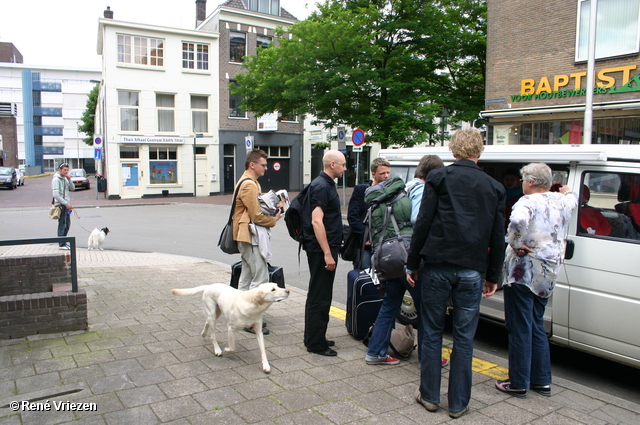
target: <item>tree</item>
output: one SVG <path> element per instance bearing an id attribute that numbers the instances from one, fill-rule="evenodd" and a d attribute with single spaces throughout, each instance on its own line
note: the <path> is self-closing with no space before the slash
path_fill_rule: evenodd
<path id="1" fill-rule="evenodd" d="M 81 117 L 82 124 L 78 126 L 78 130 L 84 133 L 88 136 L 82 140 L 84 143 L 90 146 L 93 146 L 93 140 L 95 128 L 95 115 L 99 93 L 99 86 L 97 83 L 89 93 L 86 104 L 86 108 Z"/>
<path id="2" fill-rule="evenodd" d="M 452 112 L 452 118 L 471 115 L 475 118 L 478 112 L 476 96 L 484 97 L 484 74 L 476 76 L 484 63 L 484 52 L 480 63 L 474 55 L 483 52 L 484 46 L 478 47 L 474 41 L 484 36 L 470 21 L 486 15 L 486 4 L 475 0 L 448 0 L 427 4 L 413 0 L 329 0 L 306 20 L 295 24 L 288 29 L 291 37 L 281 29 L 277 33 L 277 44 L 245 59 L 246 73 L 236 75 L 237 86 L 232 87 L 232 92 L 243 97 L 242 107 L 259 115 L 279 110 L 301 114 L 312 114 L 335 126 L 344 124 L 365 129 L 368 133 L 368 140 L 381 143 L 383 147 L 393 144 L 408 146 L 429 139 L 428 135 L 438 133 L 432 118 L 445 106 Z"/>

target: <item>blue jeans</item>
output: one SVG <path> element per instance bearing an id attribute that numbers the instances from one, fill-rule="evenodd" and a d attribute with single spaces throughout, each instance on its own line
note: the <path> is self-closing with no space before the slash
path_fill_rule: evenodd
<path id="1" fill-rule="evenodd" d="M 548 338 L 543 325 L 543 316 L 549 298 L 542 298 L 533 293 L 526 285 L 514 284 L 510 286 L 504 286 L 505 322 L 508 333 L 509 363 L 509 376 L 512 387 L 520 389 L 529 389 L 530 385 L 551 385 L 551 370 L 549 344 Z"/>
<path id="2" fill-rule="evenodd" d="M 421 311 L 420 315 L 424 333 L 420 358 L 421 362 L 420 395 L 426 401 L 438 405 L 440 400 L 441 366 L 443 330 L 445 323 L 445 317 L 449 299 L 453 301 L 453 347 L 451 355 L 448 394 L 449 412 L 458 413 L 467 407 L 470 399 L 472 380 L 473 339 L 477 328 L 482 290 L 484 280 L 480 272 L 449 264 L 426 264 L 420 276 L 422 294 Z"/>
<path id="3" fill-rule="evenodd" d="M 58 223 L 57 236 L 62 237 L 67 236 L 68 232 L 70 228 L 71 216 L 65 206 L 61 206 L 62 210 Z M 65 246 L 65 243 L 59 243 L 60 248 L 61 247 Z"/>
<path id="4" fill-rule="evenodd" d="M 385 358 L 388 350 L 391 333 L 394 327 L 396 316 L 399 314 L 405 291 L 409 290 L 416 306 L 419 306 L 420 294 L 420 289 L 419 282 L 413 289 L 407 282 L 405 277 L 398 279 L 394 279 L 386 281 L 386 288 L 382 304 L 374 325 L 374 329 L 371 336 L 365 360 L 376 360 Z M 422 334 L 420 322 L 418 324 L 418 342 L 420 345 L 422 338 Z"/>

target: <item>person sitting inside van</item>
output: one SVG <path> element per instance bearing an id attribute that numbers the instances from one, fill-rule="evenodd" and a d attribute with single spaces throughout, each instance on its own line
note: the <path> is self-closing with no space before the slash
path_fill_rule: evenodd
<path id="1" fill-rule="evenodd" d="M 585 185 L 583 185 L 582 190 L 580 213 L 579 218 L 579 232 L 584 233 L 593 234 L 601 236 L 610 236 L 612 228 L 608 221 L 598 209 L 586 204 L 590 199 L 590 189 Z"/>

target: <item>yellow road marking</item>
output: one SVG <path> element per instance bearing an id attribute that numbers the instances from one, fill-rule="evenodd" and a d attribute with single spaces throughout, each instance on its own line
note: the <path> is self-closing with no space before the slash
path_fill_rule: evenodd
<path id="1" fill-rule="evenodd" d="M 473 357 L 472 370 L 495 379 L 503 380 L 508 379 L 508 369 L 487 361 Z M 331 306 L 329 314 L 331 316 L 344 321 L 346 320 L 346 311 L 335 307 Z M 443 347 L 442 354 L 443 358 L 450 360 L 451 349 L 447 347 Z"/>

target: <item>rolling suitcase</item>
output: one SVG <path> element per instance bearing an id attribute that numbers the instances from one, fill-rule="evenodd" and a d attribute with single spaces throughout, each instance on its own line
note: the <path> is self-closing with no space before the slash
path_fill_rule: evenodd
<path id="1" fill-rule="evenodd" d="M 285 288 L 285 284 L 284 273 L 282 267 L 272 266 L 269 263 L 268 267 L 269 275 L 269 281 L 277 284 L 280 288 Z M 241 272 L 242 262 L 241 261 L 234 263 L 231 267 L 231 277 L 230 286 L 231 286 L 237 289 Z"/>
<path id="2" fill-rule="evenodd" d="M 373 283 L 370 275 L 360 270 L 352 270 L 348 273 L 347 286 L 347 304 L 346 325 L 348 333 L 352 335 L 356 340 L 361 340 L 366 336 L 369 329 L 375 321 L 382 304 L 382 297 L 377 285 Z"/>

